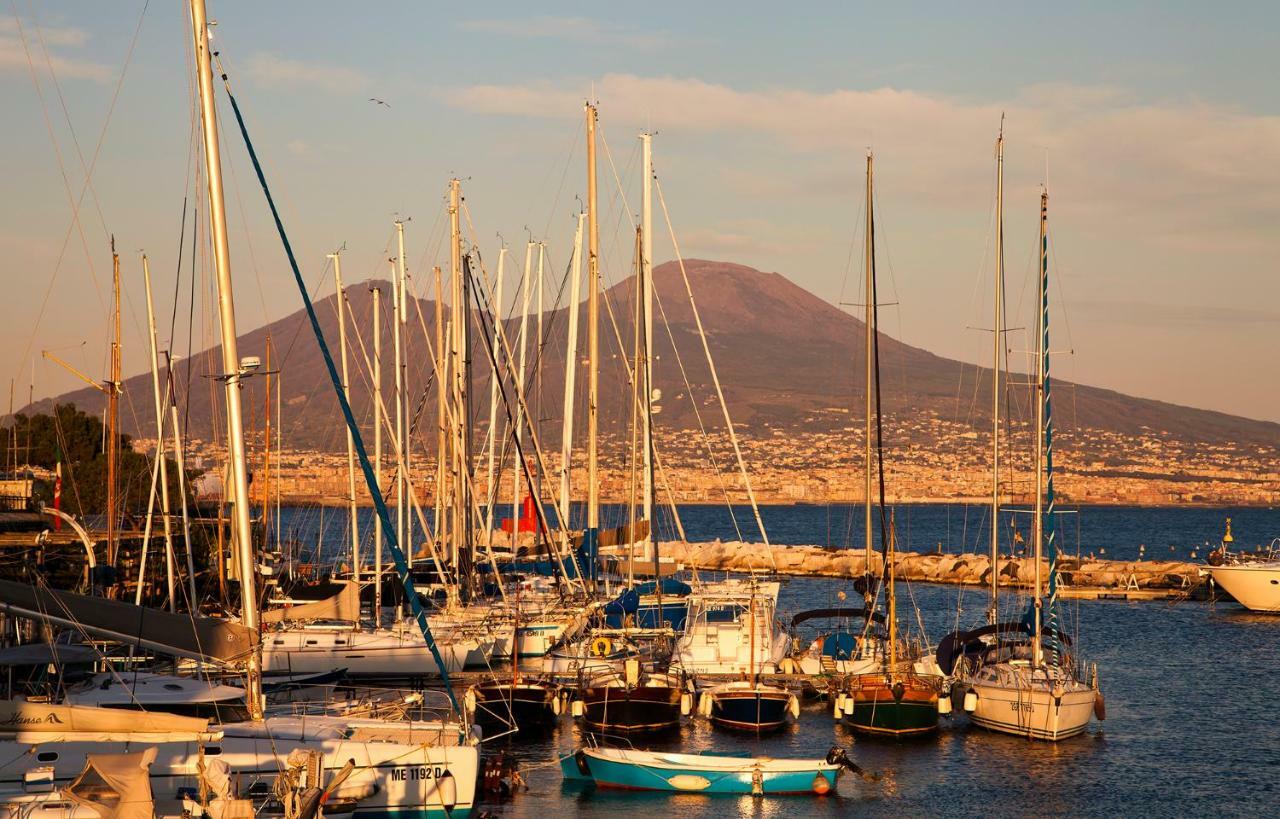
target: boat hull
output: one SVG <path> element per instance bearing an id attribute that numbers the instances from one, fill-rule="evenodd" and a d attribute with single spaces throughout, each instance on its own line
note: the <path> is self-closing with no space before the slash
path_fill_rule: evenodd
<path id="1" fill-rule="evenodd" d="M 556 707 L 558 690 L 555 686 L 532 683 L 491 682 L 477 685 L 472 689 L 475 697 L 474 720 L 486 729 L 486 737 L 492 727 L 504 728 L 513 722 L 515 728 L 521 732 L 530 732 L 544 730 L 554 725 L 558 718 Z"/>
<path id="2" fill-rule="evenodd" d="M 784 691 L 762 691 L 747 690 L 718 693 L 713 694 L 710 719 L 714 725 L 728 730 L 748 732 L 767 732 L 779 730 L 787 724 L 788 712 L 791 698 L 789 693 Z"/>
<path id="3" fill-rule="evenodd" d="M 977 683 L 968 686 L 977 696 L 976 708 L 969 716 L 974 724 L 989 730 L 1035 739 L 1057 741 L 1079 735 L 1085 731 L 1094 712 L 1097 692 L 1089 688 L 1067 690 L 1056 696 L 1052 691 L 1037 687 L 1008 687 Z"/>
<path id="4" fill-rule="evenodd" d="M 1280 613 L 1280 562 L 1268 562 L 1264 563 L 1215 566 L 1208 569 L 1215 583 L 1232 596 L 1236 601 L 1249 610 L 1266 613 Z"/>
<path id="5" fill-rule="evenodd" d="M 891 685 L 882 675 L 875 675 L 871 680 L 862 680 L 850 694 L 853 701 L 852 712 L 845 715 L 842 720 L 845 725 L 860 733 L 899 737 L 925 734 L 938 730 L 938 689 L 916 678 L 907 678 Z"/>
<path id="6" fill-rule="evenodd" d="M 641 686 L 633 688 L 602 686 L 583 690 L 583 723 L 591 730 L 606 733 L 629 733 L 658 732 L 677 728 L 681 718 L 680 704 L 682 692 L 679 688 L 663 686 Z"/>
<path id="7" fill-rule="evenodd" d="M 819 763 L 788 765 L 789 770 L 770 770 L 776 760 L 731 759 L 729 767 L 700 766 L 698 756 L 690 755 L 585 749 L 563 761 L 567 777 L 571 773 L 580 774 L 572 778 L 590 778 L 598 787 L 633 790 L 743 795 L 757 794 L 772 795 L 829 793 L 835 789 L 838 770 L 834 765 Z"/>

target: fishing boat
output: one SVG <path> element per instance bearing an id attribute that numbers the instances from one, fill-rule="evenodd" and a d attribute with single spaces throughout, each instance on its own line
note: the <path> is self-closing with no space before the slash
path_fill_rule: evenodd
<path id="1" fill-rule="evenodd" d="M 790 647 L 784 627 L 776 621 L 776 604 L 780 583 L 750 578 L 745 580 L 708 585 L 694 591 L 689 598 L 690 613 L 683 634 L 677 642 L 673 663 L 686 673 L 696 675 L 754 675 L 775 673 Z"/>
<path id="2" fill-rule="evenodd" d="M 561 759 L 561 769 L 566 780 L 593 783 L 598 787 L 635 790 L 742 795 L 825 795 L 835 790 L 839 773 L 846 769 L 862 774 L 862 770 L 850 760 L 842 749 L 834 746 L 824 760 L 780 759 L 768 757 L 720 756 L 657 752 L 617 748 L 587 747 Z"/>
<path id="3" fill-rule="evenodd" d="M 939 659 L 954 663 L 953 657 L 968 656 L 974 661 L 965 664 L 956 675 L 964 695 L 963 706 L 973 724 L 992 730 L 1029 738 L 1057 741 L 1084 733 L 1094 713 L 1101 719 L 1105 712 L 1095 664 L 1088 672 L 1058 625 L 1057 596 L 1059 576 L 1052 452 L 1053 431 L 1050 396 L 1048 315 L 1049 303 L 1048 195 L 1045 189 L 1040 198 L 1039 239 L 1039 305 L 1035 389 L 1035 499 L 1033 523 L 1035 578 L 1029 610 L 1018 624 L 994 625 L 974 639 L 951 638 L 946 656 L 939 650 Z M 1023 636 L 1007 643 L 1001 637 L 1011 633 Z M 1041 566 L 1046 559 L 1048 570 L 1047 584 Z"/>
<path id="4" fill-rule="evenodd" d="M 682 716 L 692 712 L 693 696 L 681 674 L 674 672 L 663 672 L 650 668 L 646 669 L 638 659 L 628 659 L 621 674 L 612 669 L 584 678 L 579 687 L 578 697 L 573 706 L 574 715 L 581 718 L 585 726 L 592 731 L 604 734 L 624 734 L 667 731 L 678 727 Z"/>
<path id="5" fill-rule="evenodd" d="M 781 686 L 761 681 L 755 659 L 756 620 L 761 614 L 762 599 L 753 593 L 748 603 L 747 626 L 750 637 L 749 660 L 750 678 L 713 686 L 702 692 L 698 708 L 715 726 L 730 730 L 763 733 L 779 730 L 786 725 L 789 717 L 798 718 L 800 710 L 798 698 Z"/>
<path id="6" fill-rule="evenodd" d="M 851 676 L 842 697 L 837 698 L 843 723 L 856 731 L 877 735 L 901 737 L 928 733 L 937 729 L 942 677 L 928 673 L 932 658 L 918 646 L 902 640 L 898 626 L 895 564 L 896 524 L 891 513 L 886 520 L 885 474 L 883 452 L 883 416 L 881 403 L 878 313 L 874 236 L 873 155 L 868 150 L 866 165 L 866 224 L 865 228 L 866 328 L 866 409 L 864 521 L 867 568 L 873 563 L 873 475 L 878 471 L 878 518 L 884 570 L 878 586 L 884 599 L 883 638 L 870 644 L 864 636 L 858 660 L 872 660 L 871 667 Z M 874 609 L 873 600 L 880 596 L 868 580 L 866 610 Z"/>

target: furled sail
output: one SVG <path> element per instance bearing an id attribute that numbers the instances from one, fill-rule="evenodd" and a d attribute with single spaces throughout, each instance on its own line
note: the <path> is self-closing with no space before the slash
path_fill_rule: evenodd
<path id="1" fill-rule="evenodd" d="M 262 611 L 259 618 L 263 624 L 315 620 L 331 620 L 357 622 L 360 618 L 360 593 L 358 584 L 351 582 L 345 584 L 337 594 L 325 599 Z"/>
<path id="2" fill-rule="evenodd" d="M 154 712 L 146 712 L 130 709 L 103 708 L 96 706 L 41 703 L 22 700 L 0 700 L 0 736 L 15 734 L 136 734 L 197 735 L 208 733 L 209 719 Z"/>
<path id="3" fill-rule="evenodd" d="M 170 613 L 122 602 L 0 580 L 0 612 L 74 629 L 98 638 L 112 640 L 169 655 L 199 660 L 231 663 L 245 659 L 254 647 L 256 635 L 239 624 L 200 616 Z"/>

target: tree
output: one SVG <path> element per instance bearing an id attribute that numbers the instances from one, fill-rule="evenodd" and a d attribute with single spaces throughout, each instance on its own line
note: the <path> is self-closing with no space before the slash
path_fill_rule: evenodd
<path id="1" fill-rule="evenodd" d="M 63 509 L 78 515 L 104 513 L 106 504 L 107 462 L 104 427 L 100 419 L 80 411 L 74 404 L 61 404 L 54 407 L 52 414 L 14 415 L 8 426 L 0 427 L 0 463 L 53 470 L 60 460 L 63 466 Z M 122 433 L 119 437 L 120 453 L 119 464 L 121 508 L 123 515 L 145 515 L 151 480 L 151 459 L 133 450 L 131 436 Z M 178 469 L 170 457 L 167 464 L 171 498 L 178 499 Z M 36 496 L 48 504 L 52 502 L 53 488 L 49 481 L 36 480 Z M 188 487 L 194 474 L 188 471 Z"/>

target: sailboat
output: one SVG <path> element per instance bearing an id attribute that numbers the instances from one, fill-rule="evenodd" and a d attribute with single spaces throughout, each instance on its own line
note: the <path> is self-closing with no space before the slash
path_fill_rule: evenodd
<path id="1" fill-rule="evenodd" d="M 850 676 L 842 704 L 843 722 L 856 731 L 889 736 L 904 736 L 928 733 L 937 729 L 941 676 L 925 672 L 923 657 L 902 642 L 898 627 L 895 567 L 896 525 L 891 516 L 886 526 L 879 360 L 879 339 L 874 244 L 873 154 L 868 150 L 867 165 L 865 250 L 866 254 L 866 402 L 867 432 L 864 444 L 866 487 L 864 503 L 868 570 L 871 566 L 872 478 L 873 467 L 872 420 L 874 416 L 875 453 L 879 466 L 879 516 L 885 575 L 880 585 L 885 599 L 885 638 L 877 643 L 864 641 L 863 645 L 874 652 L 875 668 Z M 868 583 L 868 598 L 876 597 L 872 584 Z M 874 621 L 867 619 L 868 630 Z"/>
<path id="2" fill-rule="evenodd" d="M 1039 239 L 1040 263 L 1035 387 L 1036 403 L 1034 542 L 1035 575 L 1030 610 L 1020 623 L 997 623 L 994 577 L 992 590 L 991 624 L 981 629 L 949 635 L 938 647 L 938 662 L 949 673 L 961 658 L 967 660 L 957 676 L 964 692 L 963 705 L 973 723 L 994 731 L 1053 742 L 1083 733 L 1095 712 L 1101 719 L 1105 712 L 1094 665 L 1086 678 L 1083 665 L 1074 654 L 1070 639 L 1059 629 L 1057 611 L 1057 558 L 1052 459 L 1052 425 L 1048 349 L 1049 272 L 1048 259 L 1048 192 L 1043 190 L 1040 199 Z M 1047 557 L 1048 581 L 1043 577 L 1042 563 Z"/>
<path id="3" fill-rule="evenodd" d="M 356 800 L 355 819 L 392 815 L 466 816 L 474 806 L 479 764 L 477 739 L 466 725 L 445 716 L 398 723 L 336 715 L 265 717 L 263 705 L 257 598 L 240 389 L 252 365 L 239 360 L 210 48 L 205 0 L 189 0 L 219 304 L 229 461 L 242 605 L 240 624 L 152 611 L 124 603 L 63 593 L 59 601 L 80 607 L 79 625 L 130 644 L 157 647 L 184 634 L 197 660 L 211 654 L 244 666 L 246 673 L 245 700 L 251 720 L 213 726 L 205 719 L 167 715 L 161 717 L 82 706 L 6 703 L 8 740 L 0 742 L 0 790 L 18 789 L 34 774 L 62 784 L 83 772 L 91 755 L 124 753 L 146 744 L 155 750 L 148 772 L 160 814 L 171 814 L 184 795 L 220 789 L 209 777 L 210 767 L 221 770 L 221 789 L 232 790 L 232 783 L 272 783 L 288 769 L 284 760 L 294 754 L 311 754 L 317 772 L 346 772 L 346 781 L 335 798 Z M 11 584 L 4 597 L 21 597 L 24 587 L 33 597 L 28 609 L 72 618 L 69 607 L 48 607 L 48 591 Z M 337 383 L 336 371 L 291 251 L 289 257 L 322 351 Z M 408 591 L 413 588 L 396 541 L 390 544 Z M 340 406 L 354 435 L 354 420 L 344 395 L 339 391 Z M 390 528 L 385 505 L 374 495 L 383 527 Z M 430 630 L 416 602 L 424 639 L 431 646 Z M 265 191 L 266 182 L 250 145 L 251 157 Z M 359 448 L 367 478 L 373 477 L 360 443 Z M 102 622 L 109 614 L 117 625 Z"/>

